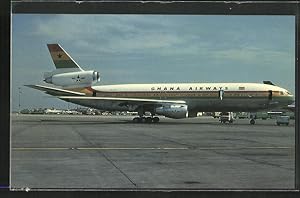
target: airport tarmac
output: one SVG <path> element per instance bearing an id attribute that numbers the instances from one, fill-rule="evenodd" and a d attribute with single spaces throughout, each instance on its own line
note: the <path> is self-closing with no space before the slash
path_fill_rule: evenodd
<path id="1" fill-rule="evenodd" d="M 94 189 L 98 188 L 133 189 L 157 188 L 162 189 L 228 189 L 294 189 L 294 156 L 295 152 L 294 145 L 295 125 L 292 119 L 289 126 L 276 126 L 275 120 L 257 120 L 255 125 L 250 125 L 248 119 L 237 120 L 232 124 L 222 124 L 216 119 L 209 117 L 202 117 L 178 120 L 165 118 L 161 118 L 160 123 L 152 124 L 144 124 L 132 123 L 132 116 L 99 116 L 67 115 L 22 115 L 12 114 L 11 134 L 11 187 L 18 189 L 27 187 L 32 189 L 41 188 L 53 189 L 70 188 L 85 188 Z"/>

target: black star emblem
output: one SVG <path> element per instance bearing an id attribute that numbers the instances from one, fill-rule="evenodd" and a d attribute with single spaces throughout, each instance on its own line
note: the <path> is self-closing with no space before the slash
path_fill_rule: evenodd
<path id="1" fill-rule="evenodd" d="M 84 77 L 80 77 L 79 75 L 75 78 L 76 77 L 71 78 L 77 82 L 82 82 L 80 81 L 86 78 Z"/>
<path id="2" fill-rule="evenodd" d="M 76 80 L 76 82 L 80 82 L 80 76 L 78 74 L 77 78 L 76 79 L 75 77 L 71 79 Z"/>
<path id="3" fill-rule="evenodd" d="M 63 56 L 60 54 L 57 55 L 59 59 L 60 58 Z"/>

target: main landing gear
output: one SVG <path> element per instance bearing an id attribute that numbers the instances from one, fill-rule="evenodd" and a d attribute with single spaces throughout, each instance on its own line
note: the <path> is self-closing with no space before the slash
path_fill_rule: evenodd
<path id="1" fill-rule="evenodd" d="M 143 116 L 145 115 L 145 111 L 144 107 L 141 107 L 137 109 L 138 113 L 138 116 L 140 117 L 137 117 L 133 118 L 133 122 L 136 123 L 158 123 L 159 121 L 159 117 L 154 117 L 155 113 L 149 110 L 151 114 L 151 115 L 152 116 L 148 117 Z"/>
<path id="2" fill-rule="evenodd" d="M 159 122 L 159 117 L 147 117 L 141 116 L 143 117 L 137 117 L 133 118 L 133 122 L 138 123 L 155 123 Z"/>

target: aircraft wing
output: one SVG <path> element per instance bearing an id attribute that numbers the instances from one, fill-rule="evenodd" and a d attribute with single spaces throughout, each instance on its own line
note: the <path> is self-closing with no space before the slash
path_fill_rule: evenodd
<path id="1" fill-rule="evenodd" d="M 51 87 L 40 85 L 25 85 L 25 86 L 36 89 L 42 91 L 43 91 L 48 94 L 55 96 L 85 96 L 85 94 L 83 93 L 71 91 L 57 88 Z"/>
<path id="2" fill-rule="evenodd" d="M 134 106 L 147 105 L 160 106 L 164 104 L 184 104 L 187 102 L 180 100 L 163 100 L 151 99 L 131 98 L 125 98 L 105 97 L 95 97 L 65 96 L 61 96 L 57 98 L 70 102 L 72 102 L 83 105 L 91 106 L 97 108 L 101 107 L 102 104 L 106 104 L 106 105 L 110 104 L 112 106 L 116 105 L 121 106 L 126 106 L 130 105 Z"/>

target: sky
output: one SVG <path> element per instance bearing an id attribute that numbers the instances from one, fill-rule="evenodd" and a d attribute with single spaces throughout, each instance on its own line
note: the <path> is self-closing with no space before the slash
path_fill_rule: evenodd
<path id="1" fill-rule="evenodd" d="M 201 83 L 210 82 L 253 82 L 260 83 L 264 80 L 270 80 L 275 84 L 287 89 L 293 93 L 295 92 L 295 16 L 262 16 L 182 15 L 102 15 L 24 14 L 13 14 L 12 19 L 12 58 L 11 73 L 12 77 L 11 88 L 12 111 L 16 111 L 20 108 L 73 108 L 77 105 L 72 105 L 36 90 L 23 86 L 27 84 L 43 84 L 43 73 L 54 70 L 54 66 L 47 48 L 46 43 L 59 43 L 83 69 L 100 71 L 101 80 L 98 85 L 129 83 L 150 83 L 197 82 Z"/>

